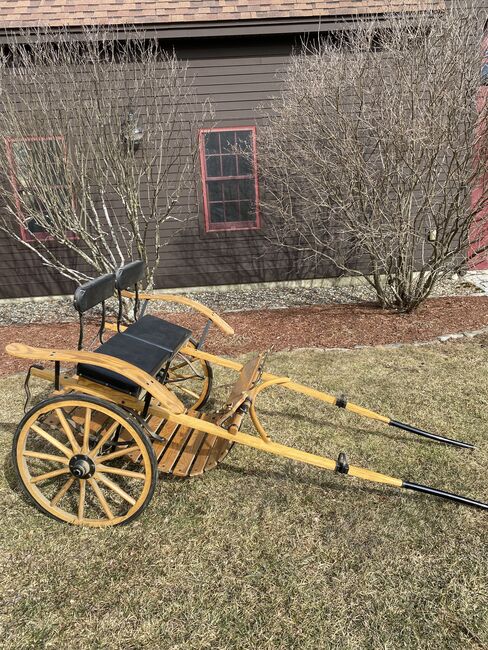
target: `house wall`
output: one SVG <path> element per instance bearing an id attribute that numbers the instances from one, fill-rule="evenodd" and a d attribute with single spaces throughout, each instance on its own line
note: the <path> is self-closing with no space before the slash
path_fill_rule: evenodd
<path id="1" fill-rule="evenodd" d="M 156 288 L 166 288 L 282 280 L 334 275 L 334 268 L 324 268 L 313 271 L 288 252 L 272 247 L 266 239 L 266 223 L 259 231 L 204 232 L 202 189 L 197 168 L 196 196 L 188 196 L 182 211 L 193 215 L 183 228 L 180 223 L 168 222 L 163 226 L 162 240 L 167 242 L 161 252 L 161 260 L 156 276 Z M 294 46 L 300 45 L 297 36 L 270 36 L 266 38 L 247 37 L 240 39 L 204 39 L 187 44 L 189 40 L 171 43 L 179 58 L 189 62 L 190 73 L 194 75 L 194 86 L 199 98 L 203 101 L 209 96 L 215 109 L 215 116 L 205 126 L 211 127 L 260 126 L 260 109 L 280 87 L 280 75 Z M 62 278 L 57 272 L 44 268 L 36 255 L 4 234 L 0 232 L 0 298 L 72 293 L 74 284 Z"/>
<path id="2" fill-rule="evenodd" d="M 161 261 L 156 274 L 155 287 L 170 288 L 296 279 L 335 276 L 337 272 L 332 265 L 325 264 L 321 267 L 308 267 L 290 251 L 273 247 L 267 240 L 266 222 L 259 231 L 205 232 L 201 182 L 197 182 L 197 195 L 188 197 L 183 211 L 194 215 L 184 227 L 168 221 L 162 229 L 162 239 L 166 244 L 161 251 Z M 270 35 L 190 39 L 167 41 L 161 43 L 166 47 L 174 47 L 179 59 L 188 60 L 191 73 L 195 74 L 195 88 L 202 101 L 209 97 L 216 110 L 215 118 L 207 123 L 208 127 L 260 126 L 262 112 L 260 108 L 280 89 L 282 72 L 294 47 L 300 46 L 301 35 Z M 54 271 L 44 268 L 35 254 L 0 232 L 0 298 L 50 295 L 72 293 L 75 284 L 64 279 Z M 486 2 L 479 0 L 481 23 L 484 19 Z"/>

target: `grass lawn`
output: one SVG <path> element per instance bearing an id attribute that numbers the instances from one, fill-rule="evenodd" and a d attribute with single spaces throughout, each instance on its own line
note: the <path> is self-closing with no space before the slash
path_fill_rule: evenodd
<path id="1" fill-rule="evenodd" d="M 488 513 L 412 492 L 367 483 L 236 446 L 220 468 L 197 480 L 160 480 L 152 504 L 139 520 L 130 526 L 104 530 L 79 529 L 51 521 L 24 501 L 15 486 L 9 457 L 12 434 L 21 415 L 23 376 L 0 380 L 0 454 L 5 472 L 0 473 L 0 645 L 5 648 L 182 649 L 276 650 L 281 649 L 433 649 L 488 648 Z M 426 347 L 335 352 L 277 353 L 268 359 L 267 369 L 333 392 L 346 392 L 349 399 L 402 421 L 479 444 L 475 452 L 440 445 L 309 400 L 274 388 L 261 398 L 258 409 L 276 440 L 335 457 L 345 450 L 351 463 L 488 501 L 488 348 L 476 341 Z M 224 373 L 216 377 L 222 385 L 230 380 Z"/>

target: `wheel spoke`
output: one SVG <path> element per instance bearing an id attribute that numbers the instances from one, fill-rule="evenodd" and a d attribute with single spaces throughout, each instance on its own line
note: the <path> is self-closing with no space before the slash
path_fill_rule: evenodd
<path id="1" fill-rule="evenodd" d="M 135 452 L 140 452 L 140 448 L 136 445 L 132 445 L 132 446 L 115 451 L 108 454 L 102 455 L 98 457 L 100 462 L 104 462 L 128 455 Z"/>
<path id="2" fill-rule="evenodd" d="M 178 386 L 178 390 L 179 390 L 197 399 L 201 396 L 198 394 L 180 385 Z"/>
<path id="3" fill-rule="evenodd" d="M 169 373 L 170 379 L 165 382 L 166 384 L 169 383 L 174 383 L 183 381 L 187 381 L 193 379 L 197 379 L 202 380 L 205 378 L 201 376 L 196 374 L 190 375 L 182 375 L 178 373 L 173 373 L 171 372 Z"/>
<path id="4" fill-rule="evenodd" d="M 23 455 L 27 457 L 40 459 L 52 461 L 61 463 L 67 465 L 69 461 L 67 458 L 40 452 L 37 452 L 29 450 L 24 450 Z"/>
<path id="5" fill-rule="evenodd" d="M 91 452 L 91 457 L 93 458 L 97 455 L 99 451 L 103 446 L 110 438 L 116 430 L 120 425 L 120 422 L 115 421 L 114 422 L 100 439 L 96 446 Z"/>
<path id="6" fill-rule="evenodd" d="M 52 506 L 56 506 L 71 487 L 75 480 L 75 478 L 74 477 L 70 477 L 63 486 L 57 493 L 53 498 L 50 503 Z"/>
<path id="7" fill-rule="evenodd" d="M 135 505 L 136 500 L 126 492 L 118 485 L 114 482 L 103 475 L 103 474 L 97 473 L 95 475 L 96 479 L 104 484 L 108 487 L 115 492 L 125 500 L 132 505 Z"/>
<path id="8" fill-rule="evenodd" d="M 89 439 L 91 427 L 91 418 L 92 410 L 87 407 L 85 415 L 84 430 L 82 448 L 82 453 L 87 454 L 89 450 Z"/>
<path id="9" fill-rule="evenodd" d="M 63 467 L 63 468 L 45 473 L 34 477 L 31 477 L 30 481 L 35 484 L 36 483 L 65 474 L 69 473 L 70 471 L 68 467 Z"/>
<path id="10" fill-rule="evenodd" d="M 85 499 L 86 489 L 86 481 L 82 479 L 79 479 L 79 488 L 80 488 L 79 492 L 78 515 L 78 520 L 81 521 L 84 516 Z"/>
<path id="11" fill-rule="evenodd" d="M 72 392 L 41 401 L 20 424 L 14 439 L 13 463 L 21 484 L 29 498 L 46 514 L 57 520 L 83 527 L 111 527 L 131 520 L 140 515 L 152 497 L 157 477 L 157 459 L 145 424 L 129 407 L 121 408 L 107 400 Z"/>
<path id="12" fill-rule="evenodd" d="M 88 479 L 89 483 L 96 495 L 108 519 L 114 519 L 114 515 L 102 492 L 101 491 L 99 485 L 93 477 Z"/>
<path id="13" fill-rule="evenodd" d="M 71 458 L 73 456 L 73 452 L 67 447 L 60 442 L 55 438 L 35 424 L 31 424 L 31 429 L 50 443 L 67 456 L 67 458 Z"/>
<path id="14" fill-rule="evenodd" d="M 55 410 L 59 420 L 70 443 L 75 453 L 79 453 L 80 447 L 76 440 L 72 430 L 61 408 L 56 408 Z"/>
<path id="15" fill-rule="evenodd" d="M 118 475 L 137 479 L 141 480 L 145 480 L 146 476 L 144 473 L 140 473 L 115 467 L 106 466 L 100 463 L 96 465 L 96 471 L 98 472 L 109 473 Z"/>
<path id="16" fill-rule="evenodd" d="M 178 370 L 188 365 L 188 363 L 185 359 L 185 361 L 174 366 L 172 366 L 169 370 L 170 373 L 173 373 L 174 370 Z"/>

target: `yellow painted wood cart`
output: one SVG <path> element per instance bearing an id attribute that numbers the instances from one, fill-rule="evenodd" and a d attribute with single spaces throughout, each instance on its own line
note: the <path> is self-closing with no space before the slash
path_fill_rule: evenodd
<path id="1" fill-rule="evenodd" d="M 471 449 L 474 445 L 423 431 L 351 403 L 343 397 L 336 397 L 264 371 L 262 354 L 244 364 L 204 352 L 202 348 L 211 323 L 230 336 L 233 329 L 216 314 L 199 303 L 182 296 L 139 293 L 138 286 L 144 275 L 143 262 L 137 261 L 83 285 L 76 290 L 73 303 L 80 316 L 80 336 L 78 350 L 36 348 L 18 343 L 10 343 L 6 349 L 13 356 L 55 364 L 49 368 L 37 364 L 30 367 L 26 381 L 26 393 L 31 374 L 54 384 L 52 395 L 29 410 L 18 425 L 13 442 L 13 463 L 22 489 L 40 511 L 58 520 L 78 525 L 101 527 L 128 523 L 141 514 L 152 498 L 159 472 L 181 477 L 197 476 L 218 466 L 235 443 L 346 475 L 438 496 L 487 510 L 488 504 L 348 464 L 344 453 L 335 460 L 296 449 L 271 440 L 260 421 L 256 409 L 256 400 L 264 390 L 277 385 L 367 418 L 444 443 Z M 207 324 L 198 342 L 188 329 L 143 312 L 150 300 L 179 302 L 208 317 Z M 225 403 L 217 410 L 204 409 L 212 386 L 212 366 L 221 366 L 236 372 L 237 378 Z M 83 349 L 83 314 L 95 308 L 101 311 L 100 346 L 92 352 Z M 116 324 L 105 322 L 105 301 L 117 293 L 119 310 Z M 123 319 L 123 305 L 133 300 L 133 320 Z M 246 417 L 250 418 L 255 430 L 254 435 L 240 430 Z M 104 341 L 107 332 L 113 335 Z"/>

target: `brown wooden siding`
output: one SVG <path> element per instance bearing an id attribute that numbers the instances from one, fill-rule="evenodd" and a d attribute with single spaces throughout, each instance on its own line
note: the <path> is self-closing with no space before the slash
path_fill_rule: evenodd
<path id="1" fill-rule="evenodd" d="M 156 287 L 163 288 L 268 281 L 311 276 L 289 253 L 271 247 L 265 237 L 266 226 L 260 231 L 218 232 L 204 233 L 201 186 L 198 182 L 197 197 L 188 198 L 190 213 L 195 215 L 185 227 L 165 225 L 163 238 L 169 241 L 162 251 L 161 262 L 156 277 Z M 247 39 L 241 42 L 221 40 L 206 41 L 190 46 L 176 47 L 177 56 L 189 61 L 191 71 L 195 76 L 195 89 L 202 100 L 210 97 L 216 111 L 215 120 L 205 126 L 233 127 L 257 124 L 259 129 L 260 115 L 259 108 L 280 90 L 280 72 L 286 64 L 295 42 L 294 38 Z M 73 283 L 64 279 L 57 273 L 43 267 L 36 255 L 0 232 L 0 298 L 49 295 L 71 293 L 74 287 Z M 332 273 L 332 269 L 320 269 L 317 274 Z"/>

